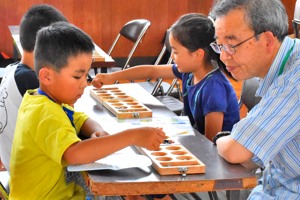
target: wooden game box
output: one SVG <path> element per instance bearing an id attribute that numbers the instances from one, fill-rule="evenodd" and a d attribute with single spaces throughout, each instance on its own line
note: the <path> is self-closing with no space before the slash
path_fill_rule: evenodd
<path id="1" fill-rule="evenodd" d="M 192 174 L 205 173 L 205 165 L 188 150 L 184 146 L 180 144 L 161 144 L 159 151 L 152 151 L 142 148 L 137 147 L 141 154 L 148 156 L 152 161 L 152 165 L 155 169 L 160 175 L 171 175 L 180 174 L 184 176 L 187 174 Z"/>
<path id="2" fill-rule="evenodd" d="M 92 57 L 92 61 L 95 62 L 105 61 L 105 57 L 102 56 L 95 50 L 94 49 Z"/>
<path id="3" fill-rule="evenodd" d="M 119 89 L 116 84 L 116 86 L 112 87 L 113 86 L 106 87 L 108 86 L 104 86 L 100 89 L 95 88 L 91 88 L 90 93 L 92 97 L 93 97 L 113 114 L 119 119 L 143 118 L 151 118 L 152 116 L 152 111 L 147 107 L 132 97 L 127 95 Z"/>

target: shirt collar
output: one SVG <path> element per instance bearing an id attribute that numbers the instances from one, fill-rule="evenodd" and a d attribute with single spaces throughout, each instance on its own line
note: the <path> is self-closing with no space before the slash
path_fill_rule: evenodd
<path id="1" fill-rule="evenodd" d="M 261 80 L 260 84 L 256 93 L 256 97 L 257 96 L 263 97 L 267 92 L 272 83 L 277 79 L 280 68 L 281 63 L 282 63 L 285 56 L 289 50 L 293 45 L 294 42 L 293 39 L 289 38 L 290 37 L 285 37 L 275 58 L 266 76 L 262 79 Z"/>

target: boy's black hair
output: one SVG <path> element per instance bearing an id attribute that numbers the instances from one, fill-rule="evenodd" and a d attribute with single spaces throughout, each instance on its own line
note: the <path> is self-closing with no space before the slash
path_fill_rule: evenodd
<path id="1" fill-rule="evenodd" d="M 63 68 L 68 64 L 68 59 L 71 57 L 75 57 L 83 53 L 91 54 L 91 57 L 94 49 L 94 44 L 91 38 L 84 32 L 82 30 L 71 24 L 66 22 L 56 22 L 49 26 L 45 27 L 38 31 L 36 41 L 36 45 L 34 53 L 35 63 L 35 70 L 38 76 L 39 70 L 45 66 L 51 67 L 59 72 Z"/>
<path id="2" fill-rule="evenodd" d="M 63 14 L 58 10 L 52 6 L 51 6 L 47 4 L 38 4 L 40 5 L 35 5 L 30 8 L 22 18 L 20 26 L 20 39 L 21 45 L 24 50 L 29 52 L 33 52 L 35 44 L 36 36 L 38 30 L 51 24 L 52 23 L 60 21 L 67 21 L 67 20 Z"/>

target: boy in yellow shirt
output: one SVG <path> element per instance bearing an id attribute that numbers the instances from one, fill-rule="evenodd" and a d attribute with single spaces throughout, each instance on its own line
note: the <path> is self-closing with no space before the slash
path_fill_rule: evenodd
<path id="1" fill-rule="evenodd" d="M 83 93 L 87 83 L 87 76 L 91 65 L 94 46 L 92 41 L 88 35 L 76 27 L 65 22 L 58 22 L 40 30 L 37 35 L 35 51 L 35 70 L 39 78 L 40 86 L 37 90 L 28 90 L 24 96 L 19 111 L 12 149 L 11 162 L 10 199 L 32 199 L 85 199 L 85 194 L 82 188 L 75 184 L 70 173 L 66 169 L 67 165 L 83 164 L 92 162 L 130 145 L 135 145 L 154 150 L 159 148 L 160 143 L 167 137 L 161 128 L 152 128 L 148 127 L 126 130 L 113 135 L 107 135 L 100 125 L 83 113 L 76 112 L 69 105 L 73 105 Z M 92 138 L 81 141 L 79 135 Z"/>

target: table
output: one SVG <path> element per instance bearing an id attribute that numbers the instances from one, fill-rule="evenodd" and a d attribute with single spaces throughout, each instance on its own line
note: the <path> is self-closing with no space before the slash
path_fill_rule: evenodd
<path id="1" fill-rule="evenodd" d="M 94 43 L 95 47 L 95 52 L 96 50 L 98 54 L 105 58 L 104 61 L 93 61 L 91 68 L 93 68 L 96 75 L 98 73 L 97 68 L 99 68 L 101 69 L 101 73 L 107 73 L 107 68 L 110 67 L 114 67 L 115 65 L 115 60 L 110 56 L 103 51 L 99 46 Z M 17 25 L 11 25 L 13 26 L 9 26 L 9 29 L 13 39 L 14 47 L 14 53 L 13 58 L 15 61 L 19 59 L 19 57 L 23 54 L 22 47 L 20 42 L 19 33 L 19 28 L 21 28 Z"/>
<path id="2" fill-rule="evenodd" d="M 249 189 L 255 187 L 257 183 L 255 174 L 240 165 L 229 164 L 223 158 L 218 155 L 217 148 L 207 139 L 201 134 L 196 131 L 196 136 L 185 136 L 180 138 L 179 142 L 183 145 L 207 166 L 205 174 L 196 174 L 184 176 L 178 175 L 171 175 L 163 176 L 159 174 L 151 167 L 146 169 L 134 168 L 115 171 L 106 170 L 86 172 L 85 177 L 92 192 L 98 195 L 110 196 L 129 195 L 161 194 L 202 192 L 222 190 L 236 190 Z M 153 113 L 153 117 L 163 117 L 174 116 L 175 114 L 169 110 L 155 98 L 140 86 L 136 83 L 128 83 L 126 84 L 117 84 L 118 87 L 127 94 L 133 97 L 151 109 Z M 79 99 L 75 105 L 75 110 L 83 111 L 88 114 L 93 118 L 100 121 L 100 123 L 113 118 L 112 114 L 101 105 L 94 100 L 89 94 L 89 87 L 87 87 L 83 96 Z M 110 127 L 109 123 L 102 123 L 105 130 L 112 129 L 107 132 L 113 131 L 116 126 Z M 231 199 L 237 199 L 235 196 Z"/>

